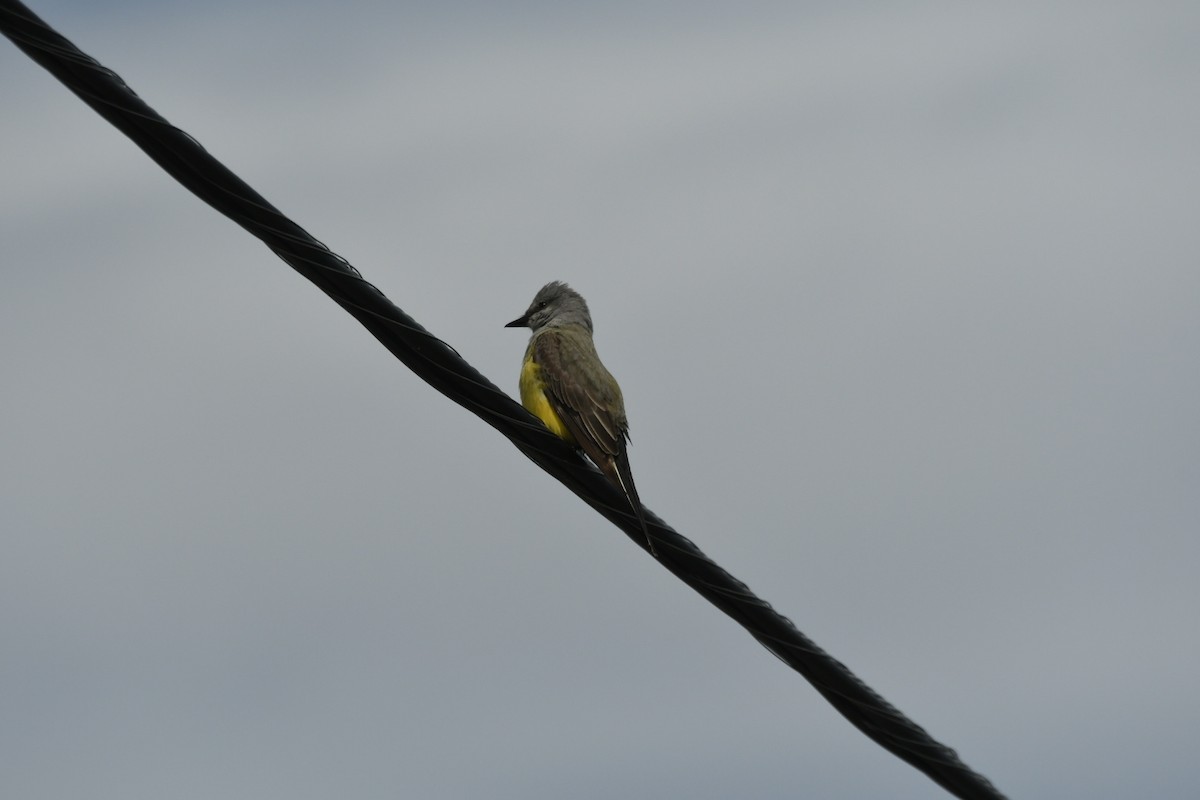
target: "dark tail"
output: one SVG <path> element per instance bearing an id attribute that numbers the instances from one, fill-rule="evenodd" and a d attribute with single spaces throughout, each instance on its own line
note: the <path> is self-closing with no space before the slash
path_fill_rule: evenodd
<path id="1" fill-rule="evenodd" d="M 646 523 L 642 506 L 632 476 L 629 459 L 625 447 L 625 442 L 621 441 L 621 451 L 614 460 L 608 472 L 611 480 L 615 478 L 615 482 L 627 497 L 642 530 L 650 553 L 657 558 L 657 553 Z"/>

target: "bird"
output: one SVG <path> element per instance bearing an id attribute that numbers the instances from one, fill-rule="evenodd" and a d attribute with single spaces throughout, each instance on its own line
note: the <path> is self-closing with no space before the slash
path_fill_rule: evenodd
<path id="1" fill-rule="evenodd" d="M 522 405 L 537 418 L 555 435 L 581 450 L 600 470 L 607 480 L 625 495 L 642 529 L 650 553 L 657 557 L 631 471 L 627 448 L 630 441 L 629 428 L 620 386 L 600 360 L 593 341 L 593 325 L 589 309 L 583 297 L 564 282 L 552 281 L 540 289 L 523 315 L 504 327 L 530 327 L 531 334 L 521 367 L 519 386 Z"/>

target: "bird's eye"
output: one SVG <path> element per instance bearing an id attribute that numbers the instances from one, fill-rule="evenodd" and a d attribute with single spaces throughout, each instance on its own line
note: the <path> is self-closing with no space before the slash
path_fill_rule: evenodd
<path id="1" fill-rule="evenodd" d="M 544 309 L 549 304 L 545 301 L 542 301 L 538 303 L 537 308 L 540 309 Z"/>

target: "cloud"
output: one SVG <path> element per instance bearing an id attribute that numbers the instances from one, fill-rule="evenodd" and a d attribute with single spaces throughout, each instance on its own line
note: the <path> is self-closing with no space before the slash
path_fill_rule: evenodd
<path id="1" fill-rule="evenodd" d="M 1172 3 L 947 8 L 937 4 L 722 8 L 675 4 L 448 6 L 277 7 L 89 6 L 62 2 L 39 11 L 502 386 L 515 387 L 522 335 L 501 328 L 548 278 L 566 278 L 590 299 L 601 352 L 628 395 L 639 489 L 652 507 L 1011 795 L 1128 797 L 1134 785 L 1164 797 L 1189 797 L 1189 722 L 1200 708 L 1183 665 L 1195 662 L 1197 471 L 1196 179 L 1195 13 Z M 191 197 L 14 48 L 0 49 L 8 121 L 0 129 L 0 235 L 8 267 L 0 303 L 0 361 L 5 365 L 0 564 L 0 680 L 13 689 L 0 740 L 13 765 L 8 793 L 25 797 L 385 796 L 662 797 L 931 796 L 929 781 L 868 742 L 738 629 L 674 582 L 477 421 L 403 371 L 348 318 L 256 243 Z"/>

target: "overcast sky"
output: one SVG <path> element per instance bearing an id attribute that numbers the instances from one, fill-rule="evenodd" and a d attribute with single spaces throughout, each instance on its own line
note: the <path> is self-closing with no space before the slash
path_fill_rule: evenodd
<path id="1" fill-rule="evenodd" d="M 546 280 L 566 279 L 591 303 L 599 351 L 626 391 L 636 481 L 647 504 L 1013 798 L 1196 798 L 1200 721 L 1200 368 L 1200 6 L 1193 2 L 821 3 L 452 3 L 34 0 L 34 9 L 501 386 L 513 392 L 527 332 L 504 329 Z M 942 790 L 851 728 L 810 686 L 477 419 L 417 380 L 340 309 L 240 229 L 189 195 L 129 142 L 8 42 L 0 40 L 0 369 L 0 796 L 30 800 L 725 798 L 938 798 Z"/>

